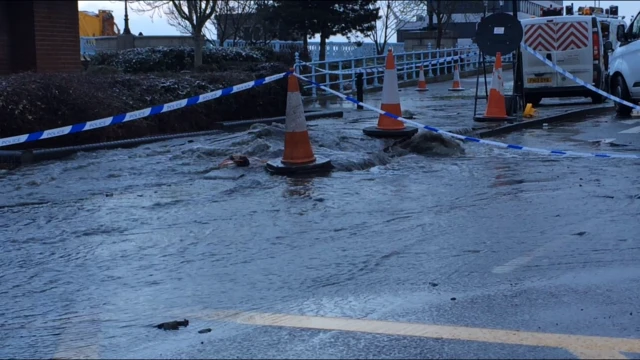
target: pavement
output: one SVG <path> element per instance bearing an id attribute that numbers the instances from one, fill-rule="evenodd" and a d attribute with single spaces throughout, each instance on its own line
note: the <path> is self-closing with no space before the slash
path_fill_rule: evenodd
<path id="1" fill-rule="evenodd" d="M 591 141 L 601 141 L 614 145 L 629 147 L 635 149 L 640 148 L 640 117 L 635 116 L 630 118 L 622 119 L 610 115 L 606 116 L 601 116 L 591 120 L 587 123 L 581 126 L 582 132 L 574 137 L 577 139 Z"/>
<path id="2" fill-rule="evenodd" d="M 432 83 L 427 79 L 428 92 L 418 92 L 411 88 L 400 88 L 400 100 L 403 111 L 408 111 L 415 116 L 414 120 L 425 125 L 441 128 L 448 131 L 462 131 L 472 129 L 483 129 L 492 128 L 500 125 L 500 123 L 481 123 L 473 121 L 474 111 L 474 99 L 476 95 L 476 86 L 478 90 L 478 96 L 483 96 L 491 86 L 491 74 L 488 74 L 486 88 L 482 76 L 477 83 L 476 77 L 461 78 L 461 84 L 465 91 L 457 92 L 452 92 L 448 90 L 452 85 L 451 81 Z M 543 100 L 537 109 L 537 114 L 532 120 L 553 116 L 577 110 L 584 110 L 602 105 L 592 105 L 590 98 L 549 98 Z M 308 103 L 305 107 L 308 110 L 335 110 L 339 109 L 352 114 L 346 116 L 354 116 L 358 113 L 377 118 L 377 114 L 373 113 L 368 110 L 356 110 L 356 105 L 337 98 L 331 99 L 326 99 Z M 380 107 L 382 99 L 382 92 L 364 93 L 364 103 L 376 107 Z M 510 95 L 513 91 L 513 77 L 511 69 L 503 73 L 505 94 Z M 475 105 L 475 115 L 482 115 L 486 107 L 485 99 L 479 99 Z M 613 105 L 609 102 L 611 109 L 613 114 Z"/>

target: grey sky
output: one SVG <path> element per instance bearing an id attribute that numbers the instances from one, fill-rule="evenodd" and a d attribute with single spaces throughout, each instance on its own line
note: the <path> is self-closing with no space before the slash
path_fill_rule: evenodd
<path id="1" fill-rule="evenodd" d="M 179 35 L 177 31 L 166 23 L 166 19 L 157 17 L 152 19 L 147 15 L 139 15 L 130 11 L 129 14 L 131 31 L 136 34 L 140 32 L 146 35 Z M 80 10 L 96 11 L 100 9 L 112 10 L 118 25 L 122 30 L 124 15 L 124 2 L 120 1 L 78 1 Z M 600 6 L 606 8 L 610 5 L 618 5 L 620 15 L 625 15 L 628 23 L 630 16 L 635 16 L 640 10 L 640 1 L 600 1 Z M 582 6 L 591 6 L 595 3 L 592 1 L 565 1 L 565 4 L 573 2 L 575 7 Z M 335 36 L 328 41 L 343 42 L 347 40 L 341 36 Z M 395 42 L 395 35 L 392 41 Z"/>

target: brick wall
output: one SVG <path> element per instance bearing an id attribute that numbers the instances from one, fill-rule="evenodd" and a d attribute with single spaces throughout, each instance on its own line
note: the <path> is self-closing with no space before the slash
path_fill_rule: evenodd
<path id="1" fill-rule="evenodd" d="M 77 1 L 40 1 L 12 0 L 10 1 L 0 1 L 0 75 L 26 71 L 49 72 L 70 72 L 81 71 L 78 14 L 78 6 Z"/>
<path id="2" fill-rule="evenodd" d="M 34 46 L 35 42 L 34 38 L 35 34 L 33 26 L 34 19 L 33 12 L 33 3 L 30 1 L 10 1 L 8 7 L 10 9 L 9 20 L 9 29 L 10 58 L 11 73 L 30 71 L 36 70 L 36 55 Z"/>
<path id="3" fill-rule="evenodd" d="M 33 1 L 34 5 L 36 62 L 38 72 L 70 72 L 81 71 L 79 30 L 78 9 L 78 1 L 55 1 Z"/>
<path id="4" fill-rule="evenodd" d="M 7 6 L 7 2 L 3 1 L 0 1 L 0 75 L 8 74 L 11 70 L 10 65 L 10 61 L 9 32 L 9 27 Z"/>

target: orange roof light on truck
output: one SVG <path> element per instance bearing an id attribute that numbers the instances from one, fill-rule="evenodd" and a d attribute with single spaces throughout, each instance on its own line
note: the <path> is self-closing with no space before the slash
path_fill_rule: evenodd
<path id="1" fill-rule="evenodd" d="M 578 7 L 576 15 L 593 16 L 611 18 L 618 18 L 618 6 L 612 5 L 607 9 L 601 7 L 589 6 L 582 6 Z M 574 15 L 574 6 L 572 2 L 570 5 L 565 5 L 565 15 Z M 624 17 L 621 18 L 624 19 Z"/>

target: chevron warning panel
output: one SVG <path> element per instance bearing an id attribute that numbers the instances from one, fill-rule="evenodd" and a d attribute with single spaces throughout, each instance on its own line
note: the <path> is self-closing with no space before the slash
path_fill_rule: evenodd
<path id="1" fill-rule="evenodd" d="M 586 23 L 582 22 L 572 22 L 570 23 L 558 23 L 556 30 L 557 37 L 556 46 L 556 51 L 561 51 L 581 49 L 587 47 L 589 44 L 589 29 Z"/>
<path id="2" fill-rule="evenodd" d="M 541 24 L 533 24 L 525 26 L 525 44 L 538 51 L 551 51 L 555 50 L 556 39 L 555 24 L 551 23 L 545 23 Z"/>
<path id="3" fill-rule="evenodd" d="M 589 45 L 589 28 L 587 24 L 583 22 L 567 22 L 565 23 L 553 23 L 533 24 L 525 26 L 525 43 L 529 46 L 538 51 L 561 51 L 582 49 Z"/>

